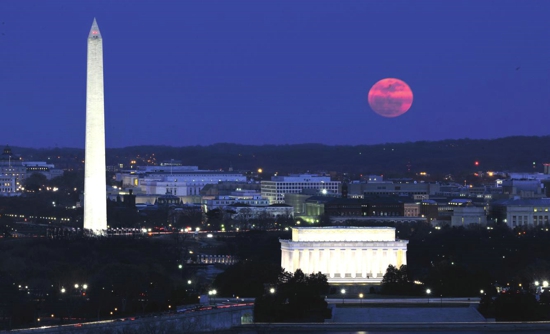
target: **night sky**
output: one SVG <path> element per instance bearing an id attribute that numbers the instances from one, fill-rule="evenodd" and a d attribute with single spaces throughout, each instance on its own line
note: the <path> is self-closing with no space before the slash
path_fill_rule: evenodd
<path id="1" fill-rule="evenodd" d="M 86 39 L 95 16 L 103 37 L 105 77 L 106 136 L 107 148 L 147 144 L 181 146 L 226 142 L 248 144 L 291 144 L 295 143 L 364 144 L 457 138 L 493 138 L 514 135 L 549 135 L 550 100 L 550 0 L 489 1 L 395 0 L 390 1 L 250 0 L 144 1 L 0 0 L 0 110 L 2 114 L 0 144 L 35 147 L 84 147 L 86 64 Z M 367 102 L 368 91 L 375 82 L 388 77 L 399 78 L 407 83 L 415 95 L 409 112 L 395 118 L 386 118 L 373 113 Z"/>

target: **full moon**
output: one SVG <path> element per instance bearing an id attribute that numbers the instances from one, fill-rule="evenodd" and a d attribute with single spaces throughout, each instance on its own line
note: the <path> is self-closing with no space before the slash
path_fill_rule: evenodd
<path id="1" fill-rule="evenodd" d="M 411 89 L 404 81 L 393 78 L 387 78 L 379 81 L 373 85 L 368 94 L 368 102 L 373 111 L 384 117 L 393 118 L 401 115 L 407 112 L 411 107 L 413 100 L 413 94 Z"/>

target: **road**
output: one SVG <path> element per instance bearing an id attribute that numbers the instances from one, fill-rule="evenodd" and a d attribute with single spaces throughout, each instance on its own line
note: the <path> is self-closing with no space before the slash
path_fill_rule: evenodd
<path id="1" fill-rule="evenodd" d="M 327 303 L 334 304 L 403 304 L 477 304 L 481 301 L 479 297 L 472 297 L 468 298 L 388 298 L 384 299 L 364 298 L 363 299 L 357 298 L 330 298 L 326 299 Z"/>

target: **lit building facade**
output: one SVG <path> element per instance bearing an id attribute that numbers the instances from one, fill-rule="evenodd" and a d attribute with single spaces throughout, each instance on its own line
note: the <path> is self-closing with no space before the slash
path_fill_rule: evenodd
<path id="1" fill-rule="evenodd" d="M 404 203 L 404 216 L 407 217 L 419 217 L 420 215 L 420 203 Z"/>
<path id="2" fill-rule="evenodd" d="M 236 211 L 232 216 L 232 219 L 241 220 L 284 217 L 285 218 L 292 218 L 294 215 L 293 207 L 289 205 L 281 204 L 277 204 L 262 206 L 254 206 L 243 204 L 237 203 L 227 207 L 228 210 Z"/>
<path id="3" fill-rule="evenodd" d="M 21 194 L 17 192 L 16 182 L 16 180 L 15 176 L 11 175 L 1 175 L 0 173 L 0 196 L 17 196 Z"/>
<path id="4" fill-rule="evenodd" d="M 194 166 L 148 166 L 149 168 L 142 170 L 127 170 L 116 174 L 116 180 L 121 181 L 124 188 L 134 187 L 138 188 L 144 193 L 148 195 L 154 194 L 158 195 L 162 195 L 167 193 L 178 196 L 198 196 L 205 185 L 231 181 L 234 182 L 246 182 L 246 177 L 240 173 L 236 172 L 226 172 L 203 170 L 199 170 Z M 154 169 L 149 167 L 155 167 Z"/>
<path id="5" fill-rule="evenodd" d="M 271 204 L 281 204 L 285 203 L 285 194 L 299 194 L 305 189 L 314 189 L 324 193 L 332 193 L 336 194 L 340 193 L 341 181 L 331 181 L 330 177 L 308 174 L 299 174 L 301 175 L 279 176 L 273 176 L 270 181 L 261 181 L 261 195 L 269 200 Z"/>
<path id="6" fill-rule="evenodd" d="M 292 228 L 292 240 L 280 240 L 281 246 L 281 265 L 286 271 L 293 272 L 300 268 L 305 274 L 321 272 L 326 275 L 329 283 L 380 283 L 388 266 L 393 265 L 398 267 L 407 263 L 406 256 L 408 240 L 396 240 L 396 232 L 394 227 L 332 227 L 310 227 Z"/>
<path id="7" fill-rule="evenodd" d="M 550 198 L 532 199 L 522 199 L 517 198 L 513 199 L 496 201 L 491 204 L 491 214 L 497 223 L 503 222 L 512 228 L 519 226 L 544 226 L 549 223 L 550 213 Z"/>
<path id="8" fill-rule="evenodd" d="M 363 182 L 359 183 L 353 182 L 349 184 L 349 197 L 360 197 L 366 195 L 379 195 L 402 196 L 412 197 L 415 195 L 433 195 L 440 191 L 440 184 L 436 183 L 416 183 L 412 182 L 408 183 L 395 183 L 387 181 L 379 182 Z"/>
<path id="9" fill-rule="evenodd" d="M 201 204 L 203 212 L 206 213 L 211 210 L 221 208 L 219 209 L 224 209 L 229 206 L 240 203 L 250 206 L 265 206 L 269 205 L 269 201 L 261 196 L 259 192 L 248 190 L 237 190 L 228 195 L 223 196 L 207 197 L 203 197 L 201 200 Z"/>

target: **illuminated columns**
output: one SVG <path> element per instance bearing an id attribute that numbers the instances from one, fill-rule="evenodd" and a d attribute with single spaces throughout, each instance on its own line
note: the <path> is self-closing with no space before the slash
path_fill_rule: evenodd
<path id="1" fill-rule="evenodd" d="M 326 274 L 325 270 L 324 272 L 323 261 L 323 249 L 317 249 L 316 254 L 317 268 L 316 272 L 320 272 L 319 271 L 324 274 Z"/>
<path id="2" fill-rule="evenodd" d="M 86 115 L 85 161 L 84 210 L 84 229 L 92 230 L 96 234 L 100 234 L 107 229 L 106 198 L 106 180 L 105 147 L 104 108 L 103 63 L 102 38 L 96 20 L 94 19 L 88 38 L 87 55 Z"/>
<path id="3" fill-rule="evenodd" d="M 374 248 L 372 252 L 372 256 L 371 271 L 372 277 L 375 278 L 377 277 L 378 262 L 378 258 L 380 251 L 375 249 Z"/>
<path id="4" fill-rule="evenodd" d="M 340 270 L 339 270 L 341 279 L 342 278 L 345 277 L 346 269 L 346 262 L 345 249 L 340 249 L 339 252 L 339 264 Z"/>
<path id="5" fill-rule="evenodd" d="M 322 270 L 321 270 L 323 274 L 327 275 L 328 278 L 329 274 L 329 258 L 330 252 L 329 254 L 329 249 L 325 248 L 326 249 L 323 249 L 321 254 Z"/>
<path id="6" fill-rule="evenodd" d="M 289 270 L 289 263 L 290 265 L 289 256 L 290 250 L 286 249 L 282 249 L 281 256 L 281 267 L 285 269 L 285 270 Z"/>
<path id="7" fill-rule="evenodd" d="M 361 266 L 361 250 L 359 249 L 352 249 L 353 255 L 352 259 L 353 261 L 353 270 L 351 273 L 351 278 L 353 278 L 357 277 L 357 272 L 360 270 Z"/>
<path id="8" fill-rule="evenodd" d="M 281 240 L 282 260 L 283 267 L 288 271 L 294 271 L 299 268 L 306 274 L 321 272 L 326 275 L 330 283 L 380 282 L 389 264 L 399 266 L 406 263 L 406 256 L 407 242 L 402 240 L 395 240 L 394 229 L 385 227 L 368 228 L 348 227 L 346 228 L 299 228 L 293 229 L 292 240 Z"/>
<path id="9" fill-rule="evenodd" d="M 362 249 L 360 250 L 361 254 L 361 258 L 360 267 L 361 276 L 362 278 L 366 278 L 368 269 L 367 270 L 368 262 L 368 250 L 366 249 Z"/>
<path id="10" fill-rule="evenodd" d="M 301 266 L 302 272 L 303 270 L 304 274 L 309 274 L 310 270 L 309 268 L 311 259 L 310 256 L 310 250 L 308 249 L 304 249 L 302 255 Z"/>
<path id="11" fill-rule="evenodd" d="M 363 251 L 364 253 L 363 273 L 363 278 L 366 278 L 367 276 L 372 277 L 371 273 L 372 255 L 372 251 L 370 248 Z"/>
<path id="12" fill-rule="evenodd" d="M 334 278 L 335 276 L 336 268 L 336 262 L 335 251 L 334 249 L 330 249 L 329 252 L 329 270 L 330 278 Z"/>
<path id="13" fill-rule="evenodd" d="M 299 269 L 299 259 L 300 253 L 299 255 L 299 250 L 293 250 L 292 255 L 293 255 L 292 262 L 292 267 L 291 271 L 294 272 L 298 267 Z"/>
<path id="14" fill-rule="evenodd" d="M 382 252 L 383 252 L 382 261 L 380 262 L 379 271 L 382 275 L 385 274 L 387 268 L 389 263 L 388 249 L 383 249 Z"/>

